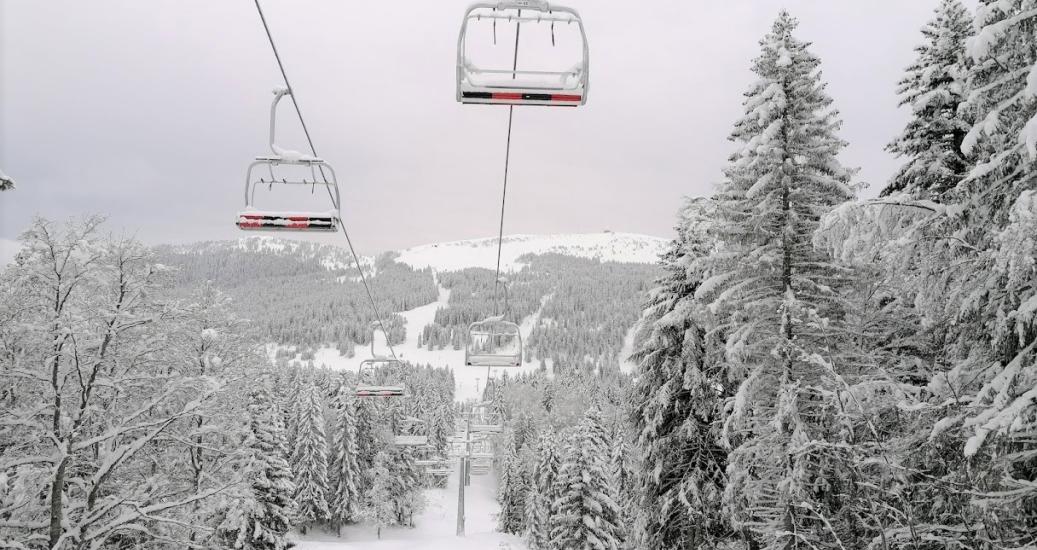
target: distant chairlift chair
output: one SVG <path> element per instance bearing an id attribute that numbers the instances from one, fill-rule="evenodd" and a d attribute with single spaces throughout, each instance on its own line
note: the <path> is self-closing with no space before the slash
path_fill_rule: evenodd
<path id="1" fill-rule="evenodd" d="M 371 350 L 371 358 L 362 360 L 358 372 L 358 381 L 355 395 L 359 398 L 367 398 L 376 397 L 389 398 L 408 397 L 405 386 L 401 383 L 390 385 L 377 385 L 365 382 L 365 376 L 373 377 L 380 368 L 387 367 L 390 372 L 399 373 L 402 369 L 402 363 L 397 359 L 376 354 L 374 348 L 375 335 L 372 333 Z"/>
<path id="2" fill-rule="evenodd" d="M 583 22 L 576 10 L 539 0 L 505 0 L 498 2 L 482 2 L 471 5 L 465 13 L 459 35 L 456 61 L 457 99 L 460 103 L 521 105 L 576 106 L 586 104 L 589 82 L 589 49 Z M 495 42 L 497 22 L 521 24 L 550 25 L 551 41 L 554 47 L 556 25 L 576 25 L 580 37 L 582 56 L 567 70 L 518 70 L 513 67 L 504 69 L 492 69 L 476 66 L 469 56 L 467 51 L 470 27 L 485 20 L 492 22 Z"/>
<path id="3" fill-rule="evenodd" d="M 249 165 L 246 176 L 245 197 L 245 209 L 238 213 L 237 226 L 243 230 L 331 232 L 337 231 L 341 218 L 341 207 L 340 194 L 334 168 L 322 159 L 296 151 L 282 149 L 275 142 L 276 110 L 282 97 L 291 93 L 287 88 L 274 89 L 275 97 L 271 106 L 270 117 L 270 147 L 273 154 L 268 156 L 257 156 L 254 162 Z M 274 185 L 294 185 L 309 186 L 312 193 L 319 185 L 326 188 L 331 206 L 329 210 L 320 212 L 304 211 L 264 210 L 254 207 L 256 189 L 263 184 L 271 190 Z M 296 167 L 292 170 L 282 170 L 293 173 L 289 176 L 275 174 L 275 169 L 280 167 Z"/>
<path id="4" fill-rule="evenodd" d="M 495 316 L 471 324 L 468 333 L 468 339 L 465 355 L 465 362 L 466 366 L 485 367 L 520 367 L 522 362 L 522 336 L 518 325 L 514 323 L 503 320 L 503 316 Z"/>
<path id="5" fill-rule="evenodd" d="M 428 445 L 428 433 L 421 435 L 394 435 L 394 445 L 402 447 L 422 447 Z M 403 420 L 404 426 L 426 426 L 424 431 L 428 432 L 426 422 L 416 418 L 408 418 Z"/>

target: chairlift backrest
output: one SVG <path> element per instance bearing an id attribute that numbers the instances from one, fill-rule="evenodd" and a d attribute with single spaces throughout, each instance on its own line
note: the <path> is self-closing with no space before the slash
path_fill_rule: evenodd
<path id="1" fill-rule="evenodd" d="M 589 87 L 589 49 L 583 22 L 576 10 L 540 0 L 507 0 L 499 2 L 481 2 L 472 5 L 466 10 L 459 35 L 456 61 L 457 101 L 464 103 L 486 104 L 575 106 L 585 104 Z M 581 54 L 567 70 L 521 70 L 514 66 L 502 69 L 479 66 L 468 56 L 469 26 L 484 21 L 490 21 L 495 31 L 498 23 L 521 25 L 550 25 L 553 46 L 555 25 L 575 25 L 581 39 Z M 516 48 L 521 46 L 516 40 Z"/>

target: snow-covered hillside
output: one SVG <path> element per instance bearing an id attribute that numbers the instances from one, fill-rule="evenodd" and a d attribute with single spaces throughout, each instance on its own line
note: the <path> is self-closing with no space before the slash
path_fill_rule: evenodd
<path id="1" fill-rule="evenodd" d="M 291 256 L 300 260 L 308 260 L 317 258 L 322 266 L 330 270 L 339 269 L 349 269 L 354 267 L 351 255 L 347 248 L 331 244 L 262 235 L 245 237 L 230 241 L 209 241 L 171 246 L 170 250 L 176 253 L 190 254 L 216 253 L 230 250 L 246 252 L 272 254 L 282 256 Z M 360 256 L 361 264 L 367 266 L 373 264 L 373 258 Z"/>
<path id="2" fill-rule="evenodd" d="M 510 235 L 504 237 L 501 253 L 502 266 L 509 270 L 522 267 L 517 259 L 526 254 L 558 253 L 565 255 L 619 262 L 648 263 L 656 262 L 668 243 L 666 239 L 645 235 L 622 233 L 603 232 L 601 233 L 545 235 Z M 418 268 L 430 267 L 438 271 L 456 270 L 471 267 L 495 268 L 497 259 L 497 241 L 495 237 L 424 245 L 402 251 L 396 261 Z"/>

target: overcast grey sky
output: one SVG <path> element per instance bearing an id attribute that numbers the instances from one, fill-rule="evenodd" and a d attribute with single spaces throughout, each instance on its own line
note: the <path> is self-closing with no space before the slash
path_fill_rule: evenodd
<path id="1" fill-rule="evenodd" d="M 94 212 L 109 214 L 112 229 L 130 231 L 150 243 L 236 238 L 234 215 L 241 206 L 244 170 L 254 155 L 265 153 L 270 92 L 281 80 L 251 0 L 60 1 L 0 0 L 0 167 L 19 183 L 17 191 L 0 194 L 0 239 L 14 239 L 35 214 L 58 219 Z M 751 78 L 749 64 L 776 14 L 784 6 L 801 20 L 799 37 L 813 42 L 832 96 L 844 119 L 843 136 L 850 144 L 842 157 L 876 193 L 898 164 L 882 148 L 903 126 L 907 113 L 897 109 L 894 88 L 938 0 L 649 0 L 645 1 L 573 0 L 585 20 L 591 49 L 591 85 L 588 105 L 575 109 L 521 107 L 515 113 L 506 233 L 592 232 L 605 229 L 669 236 L 680 196 L 709 194 L 732 147 L 727 138 Z M 263 5 L 318 150 L 340 173 L 346 222 L 360 249 L 366 252 L 496 234 L 507 107 L 461 105 L 454 102 L 454 60 L 458 28 L 467 0 L 386 1 L 264 0 Z M 303 149 L 296 123 L 285 110 L 281 145 Z"/>

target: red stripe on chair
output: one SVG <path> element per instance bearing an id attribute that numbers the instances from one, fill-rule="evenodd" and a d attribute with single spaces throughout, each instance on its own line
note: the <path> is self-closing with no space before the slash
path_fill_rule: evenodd
<path id="1" fill-rule="evenodd" d="M 568 101 L 577 102 L 582 100 L 582 96 L 578 95 L 554 94 L 550 97 L 552 101 Z"/>
<path id="2" fill-rule="evenodd" d="M 509 100 L 519 100 L 523 99 L 523 93 L 505 92 L 494 92 L 491 97 L 492 99 Z"/>

